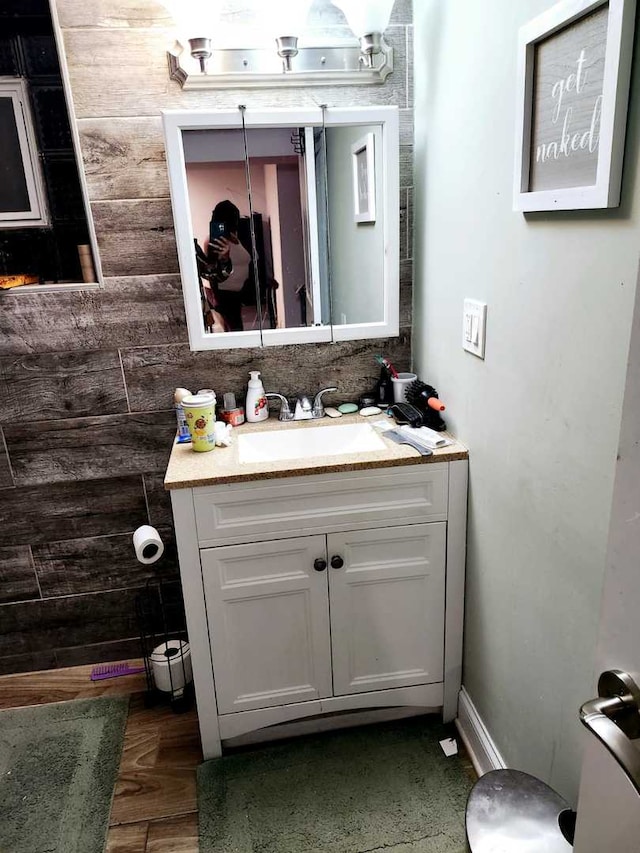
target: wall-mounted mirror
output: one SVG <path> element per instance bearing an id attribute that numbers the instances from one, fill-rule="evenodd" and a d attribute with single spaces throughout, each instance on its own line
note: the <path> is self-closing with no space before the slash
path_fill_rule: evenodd
<path id="1" fill-rule="evenodd" d="M 394 335 L 398 332 L 399 205 L 398 200 L 398 121 L 395 107 L 254 111 L 241 108 L 232 112 L 167 112 L 163 115 L 176 234 L 191 346 L 193 350 L 341 340 Z"/>

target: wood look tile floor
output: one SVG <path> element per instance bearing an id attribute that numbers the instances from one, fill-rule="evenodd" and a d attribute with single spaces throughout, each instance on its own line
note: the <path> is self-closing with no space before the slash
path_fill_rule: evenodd
<path id="1" fill-rule="evenodd" d="M 130 705 L 120 766 L 111 813 L 106 853 L 198 853 L 198 835 L 196 789 L 196 768 L 202 760 L 196 712 L 192 710 L 184 714 L 175 714 L 167 707 L 146 708 L 143 699 L 144 675 L 134 675 L 97 682 L 90 682 L 91 666 L 78 667 L 0 677 L 0 709 L 111 695 L 131 695 Z"/>

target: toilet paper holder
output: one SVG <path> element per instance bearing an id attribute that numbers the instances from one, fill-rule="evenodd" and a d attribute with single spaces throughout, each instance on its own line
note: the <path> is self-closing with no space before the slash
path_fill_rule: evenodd
<path id="1" fill-rule="evenodd" d="M 175 713 L 183 713 L 192 707 L 194 698 L 191 656 L 186 627 L 186 621 L 179 580 L 162 578 L 149 580 L 143 590 L 137 595 L 135 605 L 147 685 L 144 703 L 149 706 L 167 702 Z"/>

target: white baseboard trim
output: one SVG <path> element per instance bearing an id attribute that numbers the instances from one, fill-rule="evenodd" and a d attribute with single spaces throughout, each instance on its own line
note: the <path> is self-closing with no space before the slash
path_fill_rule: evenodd
<path id="1" fill-rule="evenodd" d="M 459 694 L 458 715 L 455 721 L 456 727 L 473 763 L 474 768 L 479 777 L 492 770 L 502 769 L 507 766 L 504 760 L 472 701 L 463 686 Z"/>

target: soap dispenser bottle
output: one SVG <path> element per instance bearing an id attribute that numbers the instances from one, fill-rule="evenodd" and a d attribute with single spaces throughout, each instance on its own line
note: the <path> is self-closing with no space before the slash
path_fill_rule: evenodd
<path id="1" fill-rule="evenodd" d="M 264 388 L 259 371 L 249 371 L 250 379 L 248 383 L 246 402 L 245 414 L 247 422 L 258 422 L 267 419 L 269 415 L 269 410 Z"/>

